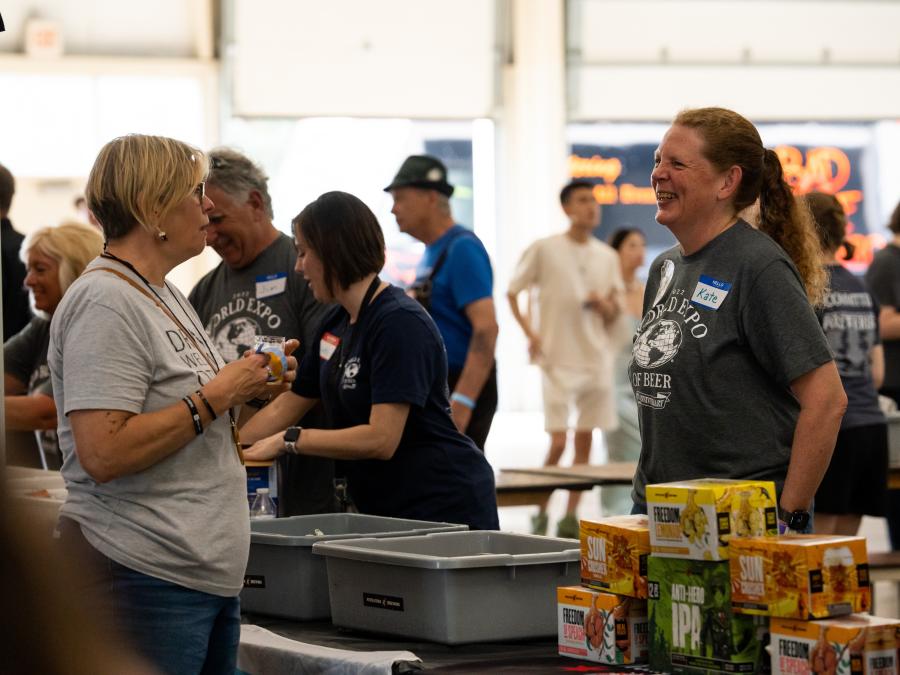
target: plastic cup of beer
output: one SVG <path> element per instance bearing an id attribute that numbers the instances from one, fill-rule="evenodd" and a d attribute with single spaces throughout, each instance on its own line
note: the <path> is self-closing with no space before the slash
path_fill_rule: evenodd
<path id="1" fill-rule="evenodd" d="M 287 369 L 287 361 L 284 350 L 285 344 L 285 338 L 278 336 L 274 336 L 256 335 L 254 341 L 253 352 L 267 355 L 269 359 L 268 367 L 269 375 L 267 381 L 270 383 L 282 383 L 284 374 Z"/>

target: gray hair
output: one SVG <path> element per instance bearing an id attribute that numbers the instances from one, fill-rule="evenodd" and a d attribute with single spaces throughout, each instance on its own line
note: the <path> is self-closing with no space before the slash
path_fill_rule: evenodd
<path id="1" fill-rule="evenodd" d="M 210 170 L 206 181 L 213 184 L 229 195 L 244 201 L 251 190 L 257 191 L 261 196 L 266 213 L 270 219 L 274 218 L 273 208 L 267 185 L 268 177 L 260 166 L 241 153 L 226 147 L 218 147 L 210 151 L 208 155 Z"/>

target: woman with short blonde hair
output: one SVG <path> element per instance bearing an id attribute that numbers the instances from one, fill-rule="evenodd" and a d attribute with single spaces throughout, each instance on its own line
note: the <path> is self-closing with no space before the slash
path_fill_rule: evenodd
<path id="1" fill-rule="evenodd" d="M 35 431 L 42 467 L 60 469 L 61 461 L 56 433 L 57 417 L 53 400 L 47 358 L 51 317 L 69 286 L 79 276 L 90 261 L 100 255 L 103 245 L 102 237 L 96 229 L 80 223 L 68 222 L 59 226 L 42 228 L 26 235 L 19 254 L 26 267 L 25 284 L 29 291 L 29 300 L 35 316 L 22 330 L 4 343 L 4 400 L 7 428 L 14 431 Z M 31 463 L 30 457 L 22 457 L 23 461 Z"/>

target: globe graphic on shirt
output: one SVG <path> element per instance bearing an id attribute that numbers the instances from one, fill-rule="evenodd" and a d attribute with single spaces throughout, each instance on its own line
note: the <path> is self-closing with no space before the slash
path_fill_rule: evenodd
<path id="1" fill-rule="evenodd" d="M 638 338 L 633 349 L 633 357 L 637 364 L 645 368 L 656 368 L 670 361 L 677 353 L 682 343 L 683 338 L 681 328 L 677 322 L 670 320 L 660 320 Z"/>
<path id="2" fill-rule="evenodd" d="M 259 325 L 251 319 L 243 317 L 226 323 L 216 334 L 214 341 L 216 348 L 226 362 L 234 361 L 241 357 L 245 351 L 253 348 L 255 336 L 261 333 Z"/>

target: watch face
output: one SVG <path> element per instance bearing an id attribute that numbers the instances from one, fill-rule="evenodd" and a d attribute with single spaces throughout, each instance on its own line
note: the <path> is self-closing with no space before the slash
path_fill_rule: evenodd
<path id="1" fill-rule="evenodd" d="M 788 524 L 791 530 L 801 531 L 806 529 L 809 523 L 810 515 L 807 511 L 795 511 L 790 514 Z"/>
<path id="2" fill-rule="evenodd" d="M 289 427 L 286 431 L 283 438 L 284 442 L 288 442 L 293 443 L 297 441 L 300 435 L 301 428 L 297 427 Z"/>

